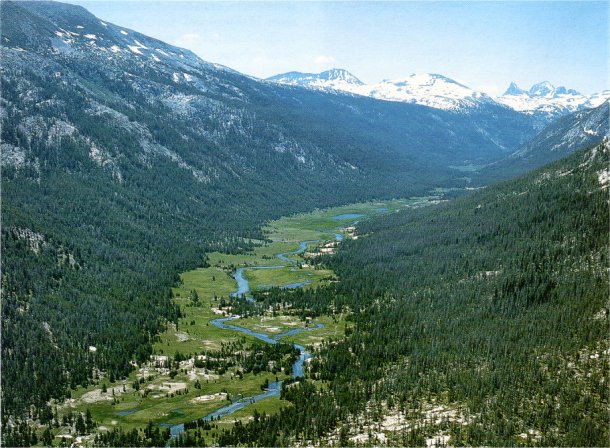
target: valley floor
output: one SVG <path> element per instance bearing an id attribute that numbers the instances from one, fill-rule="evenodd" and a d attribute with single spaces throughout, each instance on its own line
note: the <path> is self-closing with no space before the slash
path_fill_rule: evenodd
<path id="1" fill-rule="evenodd" d="M 338 280 L 333 272 L 315 263 L 321 254 L 331 254 L 344 238 L 356 238 L 354 224 L 360 220 L 410 207 L 424 206 L 439 201 L 437 196 L 399 200 L 354 204 L 285 217 L 269 223 L 265 230 L 267 241 L 262 242 L 251 252 L 234 255 L 219 253 L 208 254 L 208 266 L 180 274 L 181 282 L 172 291 L 174 303 L 179 306 L 182 316 L 177 323 L 168 323 L 166 331 L 159 335 L 150 362 L 137 366 L 127 379 L 111 382 L 101 374 L 96 385 L 76 390 L 67 402 L 57 406 L 59 417 L 68 421 L 80 412 L 88 410 L 97 425 L 96 432 L 101 433 L 120 427 L 125 430 L 141 429 L 150 424 L 166 428 L 199 419 L 235 401 L 260 394 L 270 383 L 291 378 L 293 357 L 286 353 L 266 353 L 263 344 L 254 337 L 240 332 L 224 330 L 210 323 L 215 319 L 236 315 L 235 304 L 245 298 L 231 298 L 245 287 L 255 293 L 271 288 L 313 288 Z M 313 348 L 323 342 L 342 338 L 347 325 L 344 314 L 313 317 L 293 314 L 289 308 L 232 320 L 230 324 L 271 337 L 294 330 L 280 340 Z M 220 431 L 240 421 L 248 421 L 256 414 L 272 414 L 291 403 L 274 396 L 252 404 L 214 421 L 205 434 L 210 443 Z M 61 426 L 54 435 L 57 440 L 87 442 L 95 435 L 77 437 Z"/>

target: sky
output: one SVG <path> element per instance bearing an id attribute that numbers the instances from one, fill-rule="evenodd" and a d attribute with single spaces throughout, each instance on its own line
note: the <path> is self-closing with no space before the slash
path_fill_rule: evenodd
<path id="1" fill-rule="evenodd" d="M 544 80 L 589 94 L 610 88 L 609 73 L 610 49 L 609 2 L 493 1 L 394 1 L 291 1 L 238 1 L 60 0 L 81 5 L 100 18 L 193 51 L 204 60 L 225 65 L 246 74 L 262 78 L 289 71 L 318 72 L 332 68 L 345 68 L 366 83 L 375 83 L 385 79 L 398 79 L 414 73 L 440 73 L 473 88 L 494 95 L 502 94 L 512 80 L 524 89 Z"/>

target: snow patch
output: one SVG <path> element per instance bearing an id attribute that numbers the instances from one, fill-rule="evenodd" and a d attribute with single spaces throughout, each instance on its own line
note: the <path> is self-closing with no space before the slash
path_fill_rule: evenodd
<path id="1" fill-rule="evenodd" d="M 88 39 L 97 40 L 97 36 L 94 34 L 85 34 L 84 37 Z"/>
<path id="2" fill-rule="evenodd" d="M 144 49 L 147 50 L 149 48 L 139 42 L 138 40 L 134 40 L 134 43 L 137 45 L 128 45 L 129 48 L 132 52 L 136 54 L 143 55 L 143 54 L 140 50 Z"/>
<path id="3" fill-rule="evenodd" d="M 139 55 L 143 55 L 143 54 L 139 49 L 138 47 L 134 46 L 128 45 L 128 48 L 134 53 Z"/>
<path id="4" fill-rule="evenodd" d="M 128 33 L 126 31 L 122 30 L 119 32 L 124 35 L 128 35 Z"/>

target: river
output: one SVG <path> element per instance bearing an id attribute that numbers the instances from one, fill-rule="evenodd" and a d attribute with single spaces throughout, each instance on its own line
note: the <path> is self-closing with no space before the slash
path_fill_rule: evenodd
<path id="1" fill-rule="evenodd" d="M 239 399 L 202 417 L 198 421 L 209 421 L 230 415 L 247 406 L 267 398 L 280 395 L 283 381 L 276 381 L 269 384 L 267 390 L 260 394 Z M 280 334 L 272 335 L 257 332 L 231 324 L 230 322 L 239 319 L 239 315 L 211 320 L 211 324 L 220 329 L 240 332 L 249 335 L 269 344 L 276 344 L 279 339 L 305 331 L 315 330 L 323 328 L 322 324 L 309 328 L 296 328 Z M 277 269 L 286 267 L 286 265 L 278 265 L 276 266 L 262 266 L 242 267 L 237 269 L 234 276 L 238 286 L 237 291 L 231 294 L 235 297 L 241 297 L 249 301 L 254 300 L 247 295 L 251 290 L 249 282 L 244 276 L 244 271 L 248 269 Z M 295 343 L 294 347 L 298 349 L 300 353 L 299 357 L 292 366 L 292 375 L 294 379 L 303 376 L 303 363 L 312 356 L 307 352 L 304 346 Z M 295 266 L 299 261 L 290 257 L 304 252 L 309 244 L 318 241 L 301 241 L 298 249 L 294 251 L 276 254 L 276 258 Z M 173 438 L 184 432 L 184 424 L 170 425 L 170 433 Z M 284 288 L 304 286 L 301 284 L 284 285 Z M 341 234 L 335 234 L 336 240 L 339 241 L 343 238 Z"/>

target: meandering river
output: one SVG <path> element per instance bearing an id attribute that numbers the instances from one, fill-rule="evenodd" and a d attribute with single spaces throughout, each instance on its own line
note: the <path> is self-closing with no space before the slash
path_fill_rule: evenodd
<path id="1" fill-rule="evenodd" d="M 209 421 L 230 415 L 247 406 L 267 398 L 280 395 L 283 381 L 277 381 L 269 384 L 267 390 L 263 393 L 237 400 L 198 419 L 200 421 Z M 240 332 L 254 337 L 266 343 L 276 344 L 279 339 L 302 332 L 323 328 L 322 324 L 309 328 L 296 328 L 280 334 L 272 335 L 257 332 L 231 324 L 230 322 L 239 319 L 239 315 L 211 320 L 211 324 L 220 329 Z M 238 286 L 237 291 L 231 295 L 241 297 L 252 302 L 253 299 L 247 295 L 251 290 L 249 282 L 244 276 L 244 271 L 250 269 L 277 269 L 286 267 L 288 265 L 278 265 L 276 266 L 262 266 L 242 267 L 237 269 L 234 276 Z M 292 378 L 303 377 L 303 363 L 312 356 L 301 344 L 293 344 L 301 353 L 292 368 Z M 318 241 L 301 241 L 298 249 L 294 251 L 276 254 L 277 258 L 291 265 L 296 265 L 299 261 L 288 256 L 301 254 L 306 250 L 308 245 Z M 184 431 L 184 424 L 169 426 L 172 439 Z M 284 287 L 296 287 L 303 286 L 302 284 L 285 285 Z M 343 238 L 341 234 L 335 234 L 337 242 Z"/>

